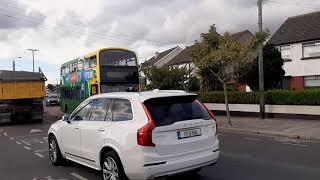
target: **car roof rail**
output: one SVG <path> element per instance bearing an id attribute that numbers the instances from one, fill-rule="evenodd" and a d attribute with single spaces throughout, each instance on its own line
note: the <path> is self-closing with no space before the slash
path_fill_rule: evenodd
<path id="1" fill-rule="evenodd" d="M 162 92 L 175 93 L 186 93 L 186 91 L 182 90 L 165 90 L 153 89 L 152 92 Z"/>

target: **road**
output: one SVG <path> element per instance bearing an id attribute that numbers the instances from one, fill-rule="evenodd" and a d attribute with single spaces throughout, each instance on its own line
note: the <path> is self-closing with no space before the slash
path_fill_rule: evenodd
<path id="1" fill-rule="evenodd" d="M 319 154 L 320 146 L 320 142 L 316 142 L 264 136 L 224 131 L 219 134 L 221 149 L 221 155 L 218 164 L 214 166 L 203 168 L 201 172 L 196 176 L 182 175 L 169 178 L 170 179 L 185 179 L 216 180 L 237 180 L 241 179 L 248 180 L 278 180 L 313 179 L 318 180 L 320 177 L 320 158 Z M 0 180 L 83 180 L 100 179 L 100 173 L 75 163 L 69 163 L 65 166 L 61 167 L 55 167 L 50 164 L 48 157 L 46 132 L 52 122 L 56 121 L 59 117 L 55 115 L 46 113 L 45 120 L 42 124 L 29 123 L 6 126 L 0 126 L 0 145 L 1 149 L 0 158 Z M 56 112 L 54 107 L 49 107 L 49 112 Z"/>

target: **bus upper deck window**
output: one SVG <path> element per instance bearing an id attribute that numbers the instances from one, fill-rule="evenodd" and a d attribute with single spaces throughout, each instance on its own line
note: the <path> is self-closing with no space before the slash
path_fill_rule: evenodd
<path id="1" fill-rule="evenodd" d="M 89 67 L 91 68 L 96 66 L 97 62 L 96 61 L 96 56 L 91 56 L 93 57 L 90 57 Z"/>
<path id="2" fill-rule="evenodd" d="M 79 60 L 78 63 L 78 70 L 83 70 L 84 66 L 84 64 L 83 60 Z"/>
<path id="3" fill-rule="evenodd" d="M 69 73 L 70 71 L 69 65 L 66 65 L 65 68 L 65 73 Z"/>
<path id="4" fill-rule="evenodd" d="M 84 69 L 88 69 L 89 67 L 89 63 L 90 59 L 89 58 L 85 58 L 84 61 Z"/>

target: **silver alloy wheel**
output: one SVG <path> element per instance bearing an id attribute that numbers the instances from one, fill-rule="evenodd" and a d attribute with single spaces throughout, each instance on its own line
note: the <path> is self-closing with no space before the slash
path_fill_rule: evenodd
<path id="1" fill-rule="evenodd" d="M 49 154 L 51 162 L 55 163 L 57 160 L 57 147 L 56 143 L 54 139 L 51 139 L 49 145 Z"/>
<path id="2" fill-rule="evenodd" d="M 104 162 L 103 165 L 103 176 L 104 180 L 119 180 L 119 173 L 117 165 L 115 161 L 112 157 L 107 157 Z"/>

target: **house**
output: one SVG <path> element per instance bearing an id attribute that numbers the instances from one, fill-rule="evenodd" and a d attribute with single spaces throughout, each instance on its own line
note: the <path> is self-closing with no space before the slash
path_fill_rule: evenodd
<path id="1" fill-rule="evenodd" d="M 170 61 L 169 61 L 167 65 L 169 65 L 179 67 L 186 67 L 190 70 L 192 70 L 192 72 L 190 73 L 195 74 L 196 72 L 196 70 L 194 65 L 189 54 L 192 48 L 192 46 L 187 46 L 181 53 L 176 56 Z M 244 43 L 252 39 L 254 36 L 249 30 L 245 30 L 245 31 L 238 32 L 230 35 L 232 39 L 233 39 L 241 43 Z"/>
<path id="2" fill-rule="evenodd" d="M 281 51 L 281 55 L 284 60 L 285 79 L 284 79 L 282 84 L 284 88 L 295 90 L 301 90 L 307 88 L 320 87 L 320 19 L 320 11 L 312 13 L 289 17 L 280 27 L 273 35 L 268 42 L 275 45 Z"/>
<path id="3" fill-rule="evenodd" d="M 158 53 L 157 51 L 154 56 L 153 56 L 149 59 L 145 61 L 145 62 L 141 64 L 141 69 L 144 70 L 145 70 L 152 67 L 153 66 L 157 67 L 161 67 L 165 65 L 180 53 L 184 50 L 178 46 L 174 47 L 165 51 Z"/>
<path id="4" fill-rule="evenodd" d="M 172 59 L 167 65 L 178 67 L 185 67 L 189 70 L 191 71 L 191 75 L 196 75 L 197 70 L 195 66 L 192 62 L 192 60 L 189 54 L 192 48 L 192 46 L 187 46 L 183 51 Z M 248 30 L 244 30 L 246 31 L 243 31 L 231 34 L 231 38 L 241 43 L 245 43 L 252 39 L 255 36 Z M 250 88 L 248 86 L 244 85 L 240 85 L 239 88 L 240 91 L 249 91 Z M 234 82 L 230 82 L 230 84 L 234 84 Z"/>

